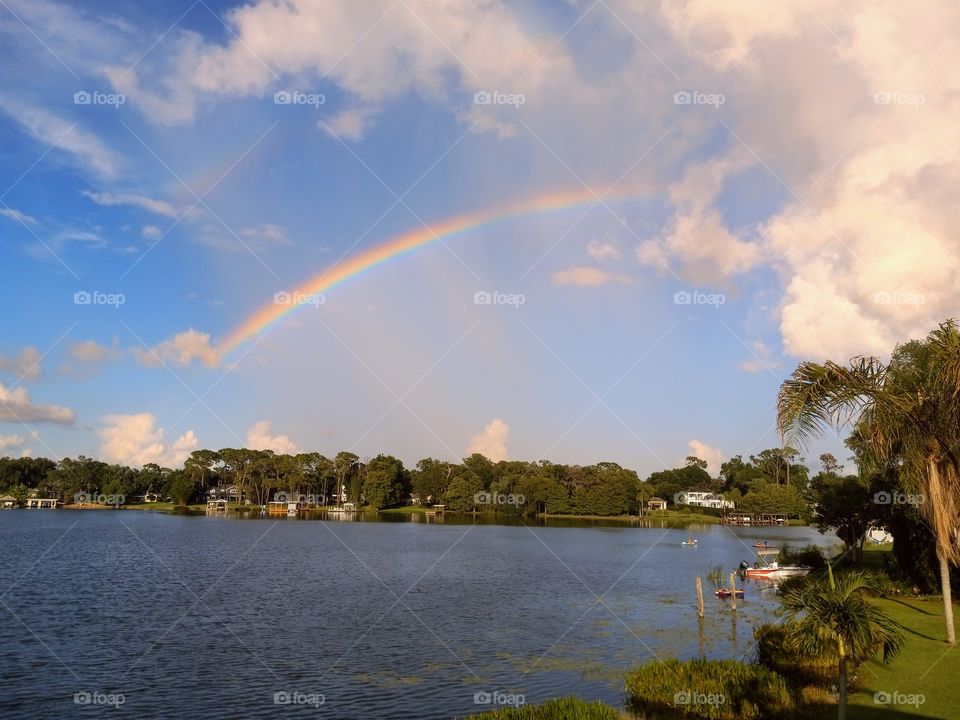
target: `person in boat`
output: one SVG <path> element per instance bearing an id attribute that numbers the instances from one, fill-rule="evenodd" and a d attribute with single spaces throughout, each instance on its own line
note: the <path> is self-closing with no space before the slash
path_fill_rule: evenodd
<path id="1" fill-rule="evenodd" d="M 763 542 L 763 546 L 765 549 L 768 548 L 768 544 L 767 540 L 764 540 Z"/>
<path id="2" fill-rule="evenodd" d="M 691 537 L 688 537 L 687 542 L 688 545 L 693 544 L 697 541 Z"/>

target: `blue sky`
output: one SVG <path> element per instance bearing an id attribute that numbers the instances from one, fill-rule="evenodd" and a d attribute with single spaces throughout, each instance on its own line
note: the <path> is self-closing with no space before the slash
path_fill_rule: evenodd
<path id="1" fill-rule="evenodd" d="M 888 353 L 894 343 L 923 333 L 956 308 L 957 235 L 935 192 L 957 171 L 957 142 L 950 130 L 955 78 L 924 72 L 944 59 L 926 48 L 932 30 L 885 2 L 848 16 L 833 8 L 730 8 L 704 0 L 650 5 L 619 0 L 596 3 L 342 3 L 300 0 L 286 4 L 16 2 L 0 9 L 3 87 L 0 93 L 0 249 L 4 314 L 0 347 L 0 453 L 57 456 L 85 453 L 121 462 L 178 464 L 192 448 L 235 446 L 396 454 L 411 464 L 425 455 L 453 459 L 478 449 L 492 456 L 583 463 L 612 459 L 644 473 L 679 463 L 694 450 L 711 462 L 777 445 L 773 410 L 778 384 L 799 360 Z M 218 344 L 277 293 L 404 232 L 552 193 L 592 191 L 594 203 L 487 224 L 366 271 L 229 354 Z M 520 307 L 474 304 L 475 291 L 523 294 Z M 476 104 L 475 92 L 523 95 L 523 104 Z M 276 104 L 280 90 L 324 97 L 311 104 Z M 75 303 L 82 292 L 124 297 L 122 305 Z M 712 304 L 677 304 L 678 291 L 719 299 Z M 805 451 L 846 453 L 833 437 Z M 893 41 L 886 21 L 908 25 Z"/>

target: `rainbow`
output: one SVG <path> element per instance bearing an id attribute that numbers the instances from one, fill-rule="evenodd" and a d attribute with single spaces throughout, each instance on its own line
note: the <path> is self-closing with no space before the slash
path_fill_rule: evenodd
<path id="1" fill-rule="evenodd" d="M 346 258 L 288 291 L 295 299 L 324 294 L 367 271 L 421 247 L 498 222 L 520 216 L 558 211 L 595 203 L 601 194 L 588 189 L 547 194 L 491 210 L 478 211 L 453 217 L 432 225 L 397 235 L 373 247 Z M 262 306 L 246 318 L 219 346 L 222 356 L 228 355 L 287 315 L 302 307 L 304 303 L 294 302 L 287 304 L 279 303 L 274 300 Z M 637 197 L 640 193 L 631 191 L 603 195 L 603 202 L 613 202 Z"/>

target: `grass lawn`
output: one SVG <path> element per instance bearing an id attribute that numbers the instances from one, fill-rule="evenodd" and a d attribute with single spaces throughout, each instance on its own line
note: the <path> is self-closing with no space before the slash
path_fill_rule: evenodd
<path id="1" fill-rule="evenodd" d="M 951 648 L 944 641 L 945 633 L 943 621 L 942 602 L 938 597 L 926 600 L 906 599 L 884 599 L 876 602 L 882 609 L 907 628 L 905 632 L 906 642 L 900 655 L 889 665 L 869 660 L 860 670 L 864 689 L 850 696 L 849 720 L 866 720 L 870 718 L 937 718 L 945 720 L 960 718 L 960 647 Z M 925 701 L 921 705 L 893 704 L 882 705 L 874 702 L 874 694 L 884 692 L 896 699 L 907 700 L 893 693 L 905 695 L 922 695 Z M 960 608 L 955 608 L 955 615 L 960 615 Z"/>
<path id="2" fill-rule="evenodd" d="M 406 514 L 421 513 L 433 509 L 430 507 L 419 505 L 405 505 L 403 506 L 379 510 L 380 513 L 393 514 Z"/>

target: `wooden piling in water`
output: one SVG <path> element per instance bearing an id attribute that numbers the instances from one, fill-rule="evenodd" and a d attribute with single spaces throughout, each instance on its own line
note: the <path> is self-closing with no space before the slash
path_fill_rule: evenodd
<path id="1" fill-rule="evenodd" d="M 702 589 L 702 580 L 701 576 L 697 576 L 696 581 L 697 600 L 698 614 L 701 619 L 704 617 L 704 607 Z"/>
<path id="2" fill-rule="evenodd" d="M 737 608 L 736 597 L 736 592 L 735 573 L 731 571 L 730 576 L 731 605 L 734 612 Z"/>

